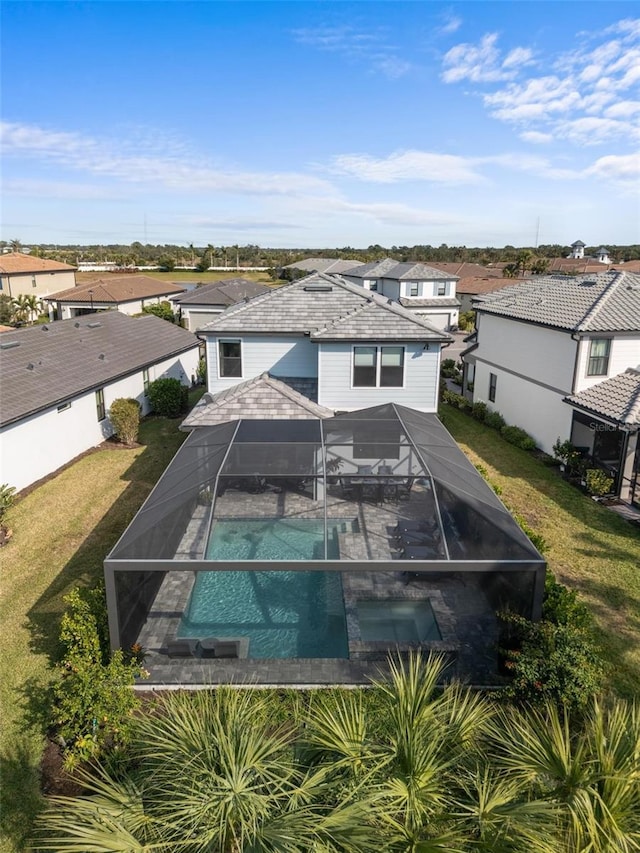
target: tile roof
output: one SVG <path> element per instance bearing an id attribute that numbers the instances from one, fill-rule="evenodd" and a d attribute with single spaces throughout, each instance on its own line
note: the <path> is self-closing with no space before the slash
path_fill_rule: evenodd
<path id="1" fill-rule="evenodd" d="M 455 308 L 460 306 L 460 301 L 455 298 L 435 298 L 400 297 L 399 303 L 408 309 L 412 308 Z"/>
<path id="2" fill-rule="evenodd" d="M 474 306 L 478 311 L 578 332 L 597 332 L 640 331 L 640 274 L 611 271 L 597 275 L 565 276 L 544 276 L 521 281 L 474 300 Z"/>
<path id="3" fill-rule="evenodd" d="M 241 418 L 260 419 L 300 419 L 333 417 L 334 411 L 319 405 L 295 390 L 286 382 L 271 376 L 267 372 L 263 374 L 215 394 L 205 394 L 183 422 L 181 428 L 190 429 L 196 427 L 209 426 Z"/>
<path id="4" fill-rule="evenodd" d="M 450 340 L 450 336 L 434 328 L 421 318 L 394 302 L 338 277 L 316 273 L 227 309 L 214 320 L 202 327 L 199 332 L 283 334 L 310 334 L 312 338 L 325 340 L 346 338 L 371 339 L 374 334 L 389 339 L 426 340 Z"/>
<path id="5" fill-rule="evenodd" d="M 181 306 L 204 305 L 229 306 L 247 298 L 271 291 L 269 286 L 241 278 L 234 278 L 200 286 L 178 297 L 174 301 Z"/>
<path id="6" fill-rule="evenodd" d="M 191 332 L 151 315 L 134 319 L 115 310 L 102 313 L 19 329 L 2 335 L 0 342 L 0 371 L 2 375 L 2 394 L 0 398 L 0 424 L 5 425 L 71 398 L 83 392 L 105 385 L 113 380 L 198 346 L 198 340 Z"/>
<path id="7" fill-rule="evenodd" d="M 573 406 L 594 413 L 625 426 L 640 426 L 640 370 L 629 368 L 625 372 L 605 380 L 577 394 L 564 398 L 566 402 Z"/>
<path id="8" fill-rule="evenodd" d="M 481 264 L 469 262 L 433 262 L 429 265 L 434 268 L 450 274 L 461 279 L 465 278 L 474 277 L 486 278 L 489 277 L 502 277 L 502 269 L 493 267 L 486 267 Z"/>
<path id="9" fill-rule="evenodd" d="M 45 296 L 46 301 L 97 304 L 116 304 L 144 299 L 183 293 L 185 289 L 178 285 L 144 275 L 128 275 L 100 278 L 81 283 L 74 287 Z"/>
<path id="10" fill-rule="evenodd" d="M 503 278 L 500 271 L 500 274 L 493 277 L 484 278 L 468 277 L 458 280 L 456 287 L 456 293 L 461 294 L 478 295 L 492 292 L 513 284 L 513 280 Z"/>
<path id="11" fill-rule="evenodd" d="M 381 261 L 370 262 L 348 272 L 348 276 L 362 278 L 386 278 L 398 280 L 451 280 L 457 277 L 454 275 L 423 263 L 405 262 L 397 262 L 389 257 Z"/>
<path id="12" fill-rule="evenodd" d="M 333 273 L 340 274 L 362 265 L 363 261 L 327 258 L 308 258 L 285 266 L 284 269 L 297 269 L 310 272 Z"/>
<path id="13" fill-rule="evenodd" d="M 0 254 L 0 274 L 28 274 L 44 272 L 69 271 L 74 271 L 76 267 L 63 263 L 22 253 L 15 253 Z"/>

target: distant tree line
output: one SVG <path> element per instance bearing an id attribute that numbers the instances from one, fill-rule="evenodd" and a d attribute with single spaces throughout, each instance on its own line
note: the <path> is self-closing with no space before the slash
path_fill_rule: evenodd
<path id="1" fill-rule="evenodd" d="M 202 272 L 211 266 L 233 268 L 255 266 L 279 268 L 308 257 L 321 257 L 357 260 L 367 262 L 390 257 L 400 262 L 468 262 L 486 265 L 498 263 L 517 264 L 521 270 L 522 257 L 526 253 L 536 259 L 548 259 L 568 256 L 571 252 L 571 246 L 556 244 L 544 244 L 537 247 L 476 247 L 440 245 L 386 246 L 374 244 L 362 249 L 346 246 L 320 249 L 314 248 L 266 248 L 253 244 L 213 245 L 197 246 L 191 242 L 185 245 L 141 243 L 137 241 L 129 245 L 117 244 L 78 245 L 42 244 L 30 245 L 30 253 L 36 257 L 44 257 L 76 265 L 82 262 L 100 263 L 111 262 L 122 268 L 132 268 L 138 266 L 159 266 L 168 270 L 189 266 Z M 607 246 L 612 261 L 616 262 L 640 259 L 640 245 Z M 18 239 L 9 241 L 0 241 L 0 251 L 9 248 L 19 251 L 22 245 Z M 599 246 L 585 247 L 585 255 L 594 255 Z"/>

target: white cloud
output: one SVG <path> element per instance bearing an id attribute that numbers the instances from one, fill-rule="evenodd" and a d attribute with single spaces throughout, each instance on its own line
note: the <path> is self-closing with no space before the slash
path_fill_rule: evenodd
<path id="1" fill-rule="evenodd" d="M 640 101 L 620 101 L 604 110 L 605 117 L 610 118 L 631 118 L 640 112 Z"/>
<path id="2" fill-rule="evenodd" d="M 540 131 L 525 131 L 520 134 L 520 138 L 524 141 L 534 144 L 546 144 L 552 142 L 554 138 L 551 134 L 539 132 Z"/>
<path id="3" fill-rule="evenodd" d="M 508 54 L 502 63 L 502 68 L 514 68 L 519 66 L 530 65 L 533 60 L 533 51 L 528 48 L 517 47 Z"/>
<path id="4" fill-rule="evenodd" d="M 378 158 L 365 154 L 347 154 L 334 157 L 330 168 L 333 173 L 351 176 L 364 181 L 386 184 L 419 180 L 439 184 L 477 184 L 483 181 L 482 176 L 475 171 L 473 161 L 459 156 L 412 150 L 394 152 L 385 158 Z"/>
<path id="5" fill-rule="evenodd" d="M 150 151 L 145 151 L 138 134 L 135 139 L 95 139 L 71 132 L 50 131 L 36 126 L 13 123 L 3 123 L 0 128 L 4 156 L 20 156 L 55 162 L 74 171 L 110 178 L 115 178 L 131 186 L 154 185 L 179 192 L 203 193 L 208 192 L 236 193 L 250 195 L 284 195 L 297 193 L 334 194 L 334 189 L 327 182 L 315 177 L 294 172 L 272 173 L 257 173 L 240 170 L 227 164 L 209 163 L 196 153 L 187 155 L 170 144 L 166 150 L 159 149 L 158 137 L 152 142 Z"/>
<path id="6" fill-rule="evenodd" d="M 611 155 L 600 158 L 585 170 L 585 175 L 626 183 L 631 192 L 637 193 L 638 180 L 640 179 L 640 153 L 636 152 L 628 155 Z"/>
<path id="7" fill-rule="evenodd" d="M 439 28 L 439 32 L 443 34 L 450 34 L 456 32 L 462 24 L 462 19 L 450 10 L 448 10 L 442 14 L 443 23 Z"/>
<path id="8" fill-rule="evenodd" d="M 631 128 L 628 122 L 620 121 L 613 119 L 594 117 L 587 117 L 565 122 L 558 126 L 558 131 L 562 137 L 578 145 L 595 145 L 605 143 L 615 138 L 627 139 L 631 134 L 640 139 L 640 131 L 639 127 Z"/>
<path id="9" fill-rule="evenodd" d="M 444 56 L 443 63 L 446 69 L 441 75 L 444 82 L 449 83 L 459 82 L 465 79 L 469 79 L 473 82 L 489 82 L 509 79 L 514 73 L 500 68 L 500 54 L 496 46 L 498 36 L 495 32 L 484 36 L 478 46 L 464 43 L 451 48 Z"/>
<path id="10" fill-rule="evenodd" d="M 338 54 L 348 61 L 352 62 L 356 61 L 369 66 L 373 70 L 379 72 L 391 79 L 396 79 L 408 73 L 412 66 L 402 55 L 402 51 L 395 45 L 389 41 L 386 31 L 380 28 L 372 30 L 359 29 L 352 25 L 343 25 L 312 28 L 301 28 L 291 31 L 295 41 L 311 48 Z"/>

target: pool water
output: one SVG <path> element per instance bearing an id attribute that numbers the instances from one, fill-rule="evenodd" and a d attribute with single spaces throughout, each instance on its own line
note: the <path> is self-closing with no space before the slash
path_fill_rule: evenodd
<path id="1" fill-rule="evenodd" d="M 410 601 L 406 600 L 365 600 L 357 602 L 357 613 L 362 641 L 385 641 L 399 643 L 418 643 L 441 640 L 441 634 L 429 600 Z"/>
<path id="2" fill-rule="evenodd" d="M 276 658 L 348 658 L 348 643 L 340 572 L 288 571 L 220 571 L 198 573 L 189 604 L 178 630 L 178 637 L 249 637 L 248 657 L 253 659 Z"/>
<path id="3" fill-rule="evenodd" d="M 324 536 L 324 519 L 271 518 L 247 519 L 215 519 L 211 532 L 206 553 L 206 559 L 223 561 L 238 560 L 312 560 L 325 559 Z M 327 550 L 326 559 L 339 559 L 338 533 L 352 531 L 356 522 L 334 519 L 327 519 Z"/>

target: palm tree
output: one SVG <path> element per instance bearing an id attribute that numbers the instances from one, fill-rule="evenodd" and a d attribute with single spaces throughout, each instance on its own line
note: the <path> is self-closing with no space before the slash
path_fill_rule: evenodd
<path id="1" fill-rule="evenodd" d="M 12 238 L 9 242 L 10 247 L 12 252 L 17 253 L 22 249 L 22 244 L 20 240 L 16 238 Z"/>
<path id="2" fill-rule="evenodd" d="M 500 728 L 494 740 L 498 762 L 510 777 L 527 785 L 530 799 L 550 804 L 556 812 L 556 849 L 573 853 L 629 853 L 640 850 L 640 704 L 614 700 L 607 706 L 595 700 L 583 720 L 575 721 L 552 704 L 520 714 L 512 709 L 502 712 Z"/>
<path id="3" fill-rule="evenodd" d="M 209 252 L 210 259 L 209 266 L 212 267 L 214 266 L 214 256 L 215 250 L 213 245 L 208 243 L 207 248 Z"/>
<path id="4" fill-rule="evenodd" d="M 357 789 L 336 792 L 332 766 L 307 768 L 299 762 L 293 745 L 296 734 L 295 725 L 273 726 L 270 700 L 251 691 L 223 688 L 210 691 L 169 694 L 160 700 L 156 712 L 141 719 L 132 748 L 132 763 L 120 777 L 98 768 L 81 775 L 89 794 L 80 798 L 54 797 L 41 822 L 44 838 L 37 849 L 91 853 L 99 851 L 158 851 L 215 853 L 320 851 L 331 853 L 347 850 L 362 853 L 372 850 L 377 843 L 376 832 L 368 818 L 367 801 Z"/>
<path id="5" fill-rule="evenodd" d="M 28 323 L 33 321 L 34 315 L 38 315 L 42 310 L 42 303 L 38 297 L 32 294 L 27 295 L 20 294 L 11 300 L 13 317 L 13 322 L 20 324 Z"/>

